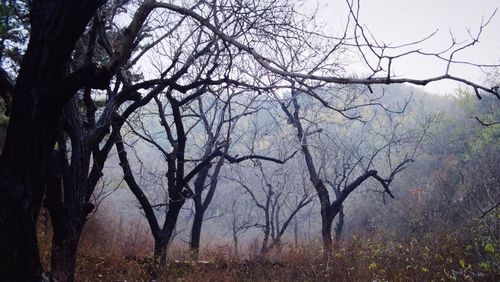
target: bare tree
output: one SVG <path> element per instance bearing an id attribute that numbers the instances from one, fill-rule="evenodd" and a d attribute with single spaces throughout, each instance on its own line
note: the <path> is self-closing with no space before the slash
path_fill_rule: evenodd
<path id="1" fill-rule="evenodd" d="M 223 146 L 222 150 L 224 154 L 228 153 L 232 137 L 232 132 L 237 125 L 238 120 L 245 116 L 253 114 L 258 110 L 258 105 L 254 105 L 253 101 L 257 96 L 251 95 L 249 100 L 244 97 L 238 97 L 242 94 L 249 94 L 244 92 L 240 91 L 239 92 L 228 94 L 227 100 L 223 101 L 224 97 L 223 93 L 217 94 L 212 98 L 208 105 L 199 98 L 197 100 L 198 109 L 193 109 L 193 115 L 200 118 L 206 136 L 206 140 L 203 146 L 203 158 L 209 157 L 221 145 Z M 204 216 L 212 200 L 216 190 L 220 173 L 225 160 L 223 157 L 219 157 L 212 170 L 211 166 L 207 166 L 200 171 L 194 181 L 194 194 L 193 198 L 194 204 L 194 215 L 191 233 L 190 247 L 193 255 L 197 257 L 199 252 L 201 233 Z M 236 105 L 231 106 L 232 100 L 237 100 Z M 224 135 L 224 127 L 228 127 Z M 208 100 L 205 95 L 203 100 Z"/>
<path id="2" fill-rule="evenodd" d="M 264 256 L 275 247 L 279 247 L 282 241 L 282 237 L 290 226 L 296 215 L 305 207 L 313 201 L 313 195 L 310 194 L 306 186 L 298 187 L 302 183 L 294 181 L 293 174 L 297 173 L 292 170 L 286 171 L 286 168 L 280 167 L 276 169 L 265 169 L 261 162 L 256 162 L 257 171 L 253 182 L 259 182 L 255 179 L 260 179 L 260 184 L 248 182 L 240 173 L 238 178 L 229 178 L 238 183 L 251 198 L 254 204 L 263 216 L 263 221 L 257 221 L 254 226 L 261 229 L 264 235 L 260 250 L 260 255 Z"/>
<path id="3" fill-rule="evenodd" d="M 75 43 L 84 31 L 85 27 L 103 1 L 61 1 L 56 3 L 36 2 L 30 5 L 30 21 L 31 25 L 30 38 L 14 88 L 12 109 L 7 136 L 1 159 L 1 202 L 0 219 L 2 227 L 0 233 L 1 267 L 0 271 L 2 280 L 27 280 L 38 279 L 42 271 L 36 240 L 36 221 L 44 193 L 45 176 L 50 162 L 55 140 L 55 130 L 64 104 L 73 96 L 79 88 L 91 83 L 80 80 L 73 80 L 74 74 L 66 75 L 66 68 Z M 77 89 L 66 87 L 69 81 Z M 103 88 L 96 83 L 94 87 Z"/>
<path id="4" fill-rule="evenodd" d="M 301 172 L 297 169 L 294 158 L 283 165 L 264 164 L 259 161 L 254 161 L 252 165 L 240 166 L 233 171 L 226 173 L 225 177 L 241 186 L 250 199 L 259 215 L 255 217 L 255 226 L 263 231 L 263 238 L 259 255 L 264 256 L 275 247 L 280 246 L 282 237 L 290 226 L 296 215 L 313 200 L 313 196 L 310 192 L 307 184 L 300 181 Z M 263 100 L 262 111 L 246 119 L 245 134 L 239 145 L 245 150 L 262 154 L 269 154 L 273 152 L 278 155 L 295 155 L 291 150 L 287 139 L 283 137 L 277 124 L 268 108 L 270 106 L 269 101 Z"/>
<path id="5" fill-rule="evenodd" d="M 166 258 L 166 247 L 170 239 L 178 218 L 179 213 L 186 200 L 195 196 L 189 184 L 198 175 L 202 173 L 208 173 L 213 161 L 219 158 L 223 158 L 230 163 L 238 163 L 246 160 L 255 159 L 283 163 L 288 159 L 280 160 L 276 158 L 253 154 L 241 156 L 231 156 L 228 151 L 231 126 L 227 128 L 226 140 L 220 144 L 214 144 L 208 155 L 202 155 L 201 159 L 188 158 L 189 153 L 186 149 L 188 145 L 196 139 L 196 135 L 192 130 L 197 123 L 203 122 L 203 116 L 190 114 L 190 112 L 185 113 L 181 110 L 191 103 L 200 102 L 196 99 L 206 91 L 210 92 L 205 85 L 200 88 L 194 89 L 195 93 L 187 96 L 186 100 L 179 101 L 171 90 L 164 93 L 170 110 L 166 110 L 161 98 L 155 98 L 162 128 L 162 132 L 166 137 L 162 139 L 154 135 L 145 127 L 136 127 L 131 123 L 130 130 L 143 141 L 151 145 L 160 152 L 165 160 L 167 169 L 165 175 L 167 188 L 166 193 L 167 203 L 153 204 L 148 199 L 143 190 L 136 180 L 125 151 L 123 140 L 116 141 L 116 145 L 124 175 L 125 181 L 138 200 L 145 214 L 155 241 L 155 249 L 154 254 L 156 263 L 160 266 L 164 265 Z M 165 219 L 162 227 L 159 223 L 157 216 L 153 209 L 157 205 L 165 208 Z M 190 168 L 185 165 L 189 162 L 194 164 Z M 229 115 L 229 121 L 238 117 Z M 226 122 L 223 116 L 221 126 Z M 168 141 L 166 146 L 161 140 Z M 138 119 L 137 124 L 144 124 Z M 170 117 L 173 122 L 168 122 Z"/>
<path id="6" fill-rule="evenodd" d="M 164 86 L 157 87 L 144 97 L 137 91 L 145 87 L 141 84 L 134 84 L 134 76 L 130 70 L 118 71 L 112 88 L 108 88 L 105 93 L 94 91 L 89 87 L 83 89 L 65 105 L 60 122 L 56 140 L 57 148 L 54 152 L 54 156 L 47 184 L 47 190 L 44 204 L 50 213 L 53 232 L 51 266 L 51 274 L 58 280 L 70 281 L 74 279 L 77 246 L 88 215 L 94 210 L 96 203 L 92 201 L 92 195 L 97 184 L 103 174 L 104 164 L 117 137 L 116 133 L 108 135 L 116 111 L 124 104 L 133 102 L 127 109 L 122 117 L 126 117 L 132 113 L 138 108 L 148 103 Z M 111 39 L 117 40 L 120 35 L 107 34 L 106 30 L 112 25 L 113 18 L 119 16 L 119 11 L 128 3 L 122 1 L 104 6 L 94 18 L 92 25 L 77 43 L 71 67 L 76 68 L 80 65 L 91 64 L 94 59 L 111 58 L 115 55 L 116 46 L 112 46 Z M 115 128 L 122 126 L 123 122 L 115 123 Z M 121 41 L 131 40 L 122 35 Z M 102 18 L 101 13 L 107 16 Z M 103 104 L 99 109 L 98 104 Z"/>
<path id="7" fill-rule="evenodd" d="M 333 134 L 322 128 L 308 118 L 308 114 L 301 112 L 299 92 L 292 90 L 291 96 L 283 99 L 278 98 L 277 100 L 289 124 L 294 127 L 296 136 L 300 146 L 311 182 L 317 193 L 321 206 L 322 230 L 324 248 L 327 253 L 330 251 L 332 243 L 331 229 L 334 218 L 342 211 L 344 202 L 350 194 L 366 181 L 371 178 L 378 182 L 389 196 L 393 197 L 389 187 L 395 176 L 409 165 L 413 160 L 415 149 L 419 146 L 431 123 L 425 124 L 421 132 L 411 133 L 400 132 L 401 124 L 397 120 L 390 116 L 384 125 L 378 123 L 377 130 L 387 126 L 392 130 L 387 133 L 380 132 L 376 133 L 383 139 L 374 148 L 369 150 L 364 146 L 367 136 L 357 136 L 352 147 L 333 148 L 339 157 L 332 160 L 338 164 L 329 164 L 325 169 L 320 161 L 321 155 L 325 155 L 326 150 L 322 148 L 320 153 L 315 153 L 314 146 L 311 140 L 313 134 Z M 384 157 L 387 169 L 387 177 L 383 177 L 379 171 L 373 168 L 380 165 Z M 394 155 L 396 151 L 402 149 L 409 144 L 415 145 L 403 157 Z M 326 183 L 330 184 L 334 192 L 335 200 L 331 200 Z M 324 173 L 327 168 L 333 168 L 333 173 Z M 361 132 L 367 132 L 369 128 L 364 126 Z M 339 229 L 343 219 L 339 219 Z M 329 147 L 322 144 L 324 148 Z M 330 137 L 335 140 L 335 136 Z"/>
<path id="8" fill-rule="evenodd" d="M 240 236 L 251 228 L 255 226 L 254 220 L 251 218 L 252 212 L 251 207 L 247 207 L 241 208 L 241 199 L 234 199 L 232 202 L 230 211 L 231 223 L 230 221 L 231 233 L 233 241 L 234 255 L 237 256 L 239 255 L 239 240 Z"/>

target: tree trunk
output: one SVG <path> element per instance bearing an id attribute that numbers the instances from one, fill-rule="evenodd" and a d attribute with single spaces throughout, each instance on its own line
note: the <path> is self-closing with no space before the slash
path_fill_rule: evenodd
<path id="1" fill-rule="evenodd" d="M 238 247 L 239 249 L 238 242 L 238 236 L 237 231 L 236 233 L 234 229 L 233 231 L 233 239 L 234 249 L 234 253 L 235 257 L 238 256 L 239 252 Z"/>
<path id="2" fill-rule="evenodd" d="M 259 257 L 262 257 L 266 255 L 268 250 L 268 245 L 270 234 L 270 228 L 268 227 L 266 227 L 266 229 L 264 233 L 264 236 L 259 253 Z"/>
<path id="3" fill-rule="evenodd" d="M 328 209 L 326 209 L 326 211 L 323 207 L 321 211 L 322 227 L 322 231 L 323 245 L 325 253 L 325 255 L 327 255 L 331 254 L 332 248 L 332 227 L 334 216 L 332 212 Z"/>
<path id="4" fill-rule="evenodd" d="M 169 201 L 168 211 L 167 212 L 164 225 L 162 229 L 159 234 L 155 236 L 154 257 L 153 256 L 154 261 L 153 268 L 151 272 L 150 280 L 157 280 L 159 274 L 163 272 L 163 269 L 166 263 L 167 251 L 169 243 L 174 231 L 178 217 L 178 216 L 185 201 L 182 199 L 175 199 Z"/>
<path id="5" fill-rule="evenodd" d="M 201 237 L 201 233 L 203 222 L 204 212 L 202 207 L 196 207 L 195 205 L 195 213 L 192 226 L 191 235 L 190 248 L 193 259 L 197 259 L 199 255 L 200 241 Z"/>
<path id="6" fill-rule="evenodd" d="M 67 281 L 71 282 L 74 281 L 76 258 L 78 244 L 81 234 L 81 227 L 77 230 L 71 230 L 69 229 L 54 231 L 54 236 L 52 241 L 51 264 L 51 275 L 58 281 Z"/>
<path id="7" fill-rule="evenodd" d="M 12 116 L 10 121 L 5 145 L 0 162 L 0 268 L 0 280 L 28 279 L 32 276 L 39 276 L 42 270 L 39 258 L 36 235 L 36 225 L 38 214 L 45 188 L 45 181 L 46 169 L 51 158 L 51 152 L 54 144 L 55 120 L 46 114 L 44 110 L 34 105 L 25 105 L 27 97 L 16 97 L 14 102 Z M 16 93 L 23 93 L 27 96 L 33 92 L 45 92 L 37 86 L 24 85 L 16 88 Z M 37 103 L 44 103 L 33 97 Z M 25 79 L 19 78 L 18 84 Z"/>
<path id="8" fill-rule="evenodd" d="M 344 224 L 344 219 L 345 215 L 343 210 L 343 206 L 341 206 L 339 212 L 339 216 L 338 221 L 336 225 L 335 232 L 336 240 L 339 240 L 341 236 Z"/>
<path id="9" fill-rule="evenodd" d="M 54 137 L 58 119 L 64 104 L 74 93 L 61 93 L 60 88 L 65 75 L 66 66 L 75 43 L 81 35 L 93 14 L 106 1 L 35 1 L 30 6 L 30 21 L 31 25 L 30 40 L 17 78 L 11 115 L 5 144 L 0 161 L 0 281 L 19 281 L 40 280 L 42 269 L 39 257 L 36 235 L 36 222 L 44 191 L 46 171 L 54 145 Z"/>
<path id="10" fill-rule="evenodd" d="M 150 269 L 150 276 L 149 281 L 157 281 L 158 279 L 159 274 L 161 274 L 165 265 L 166 261 L 167 249 L 168 245 L 168 241 L 165 241 L 159 237 L 158 236 L 155 240 L 152 266 Z"/>
<path id="11" fill-rule="evenodd" d="M 0 281 L 28 281 L 39 280 L 42 270 L 38 251 L 36 233 L 36 219 L 34 219 L 28 205 L 29 201 L 26 187 L 22 181 L 18 178 L 20 176 L 12 174 L 9 168 L 2 164 L 0 167 L 0 229 Z"/>
<path id="12" fill-rule="evenodd" d="M 58 149 L 54 151 L 54 157 L 48 172 L 47 190 L 45 203 L 50 214 L 52 223 L 53 233 L 51 261 L 51 274 L 59 281 L 74 281 L 75 266 L 78 243 L 88 214 L 94 209 L 94 205 L 88 202 L 87 197 L 93 189 L 89 189 L 89 184 L 88 174 L 90 162 L 90 147 L 86 141 L 85 129 L 81 124 L 78 108 L 76 103 L 76 99 L 72 99 L 64 109 L 63 117 L 68 124 L 67 128 L 71 143 L 71 162 L 68 162 L 66 154 L 66 144 L 68 140 L 63 132 L 59 130 Z"/>
<path id="13" fill-rule="evenodd" d="M 51 219 L 53 232 L 51 258 L 51 274 L 58 281 L 74 281 L 75 267 L 78 244 L 87 216 L 93 210 L 93 205 L 89 204 L 85 205 L 75 205 L 67 206 L 61 201 L 62 197 L 61 184 L 61 178 L 56 176 L 53 180 L 48 182 L 47 189 L 46 206 L 49 211 Z"/>
<path id="14" fill-rule="evenodd" d="M 195 208 L 195 212 L 192 226 L 191 231 L 190 249 L 191 253 L 193 259 L 197 259 L 199 254 L 199 250 L 201 237 L 201 233 L 204 215 L 206 208 L 204 207 L 204 203 L 202 199 L 202 195 L 211 165 L 208 165 L 201 169 L 196 178 L 194 182 L 195 194 L 193 198 Z M 207 193 L 206 203 L 208 205 L 211 200 L 210 193 L 215 192 L 210 190 L 208 195 Z M 208 156 L 211 151 L 211 149 L 205 153 L 205 156 Z M 212 182 L 210 186 L 212 189 Z"/>

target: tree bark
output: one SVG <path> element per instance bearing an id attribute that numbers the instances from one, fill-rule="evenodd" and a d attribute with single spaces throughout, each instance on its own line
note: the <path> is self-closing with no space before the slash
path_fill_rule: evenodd
<path id="1" fill-rule="evenodd" d="M 30 11 L 31 32 L 27 50 L 24 56 L 16 84 L 12 109 L 5 145 L 0 160 L 0 281 L 19 281 L 40 280 L 42 271 L 36 239 L 36 222 L 44 191 L 46 172 L 54 145 L 57 122 L 64 104 L 75 93 L 61 93 L 60 88 L 65 77 L 66 66 L 75 43 L 97 9 L 105 1 L 69 1 L 36 1 L 31 4 Z"/>
<path id="2" fill-rule="evenodd" d="M 58 281 L 67 281 L 71 282 L 74 281 L 76 259 L 78 244 L 81 234 L 82 228 L 75 229 L 73 228 L 61 228 L 55 229 L 54 227 L 54 236 L 52 241 L 51 262 L 51 275 Z"/>
<path id="3" fill-rule="evenodd" d="M 345 215 L 343 210 L 343 206 L 340 207 L 340 208 L 338 220 L 337 225 L 336 223 L 335 234 L 336 240 L 339 240 L 341 236 L 344 224 L 344 219 Z"/>
<path id="4" fill-rule="evenodd" d="M 88 214 L 93 210 L 93 204 L 83 204 L 83 201 L 71 202 L 67 199 L 63 202 L 63 178 L 61 174 L 55 173 L 53 178 L 48 183 L 45 203 L 49 212 L 52 224 L 53 234 L 51 256 L 51 275 L 58 281 L 74 281 L 75 267 L 78 244 Z M 66 185 L 72 185 L 68 188 L 78 189 L 78 182 L 71 181 L 70 183 L 66 183 Z M 56 165 L 60 164 L 57 159 L 53 164 Z M 76 190 L 65 190 L 74 192 Z M 82 184 L 86 183 L 85 180 Z"/>
<path id="5" fill-rule="evenodd" d="M 322 229 L 322 231 L 323 245 L 326 256 L 327 255 L 331 254 L 332 248 L 332 227 L 334 216 L 329 207 L 324 208 L 322 205 L 321 209 Z"/>
<path id="6" fill-rule="evenodd" d="M 201 232 L 203 223 L 203 219 L 205 211 L 204 204 L 202 199 L 202 195 L 205 183 L 210 169 L 210 165 L 208 165 L 201 169 L 196 178 L 194 182 L 195 194 L 193 198 L 195 209 L 194 217 L 191 230 L 190 250 L 192 255 L 192 259 L 197 259 L 199 254 L 199 250 L 201 237 Z"/>
<path id="7" fill-rule="evenodd" d="M 200 242 L 201 238 L 201 232 L 205 213 L 213 198 L 217 187 L 219 174 L 224 163 L 224 158 L 220 158 L 217 163 L 210 178 L 210 183 L 208 191 L 206 194 L 205 199 L 202 199 L 202 195 L 205 187 L 205 183 L 209 175 L 211 164 L 209 164 L 202 168 L 198 174 L 194 183 L 195 193 L 193 199 L 195 206 L 195 213 L 191 233 L 191 237 L 190 246 L 193 259 L 197 259 L 199 255 Z M 208 157 L 212 152 L 213 146 L 215 142 L 214 139 L 208 144 L 205 156 Z M 226 145 L 223 152 L 227 153 L 229 147 Z"/>
<path id="8" fill-rule="evenodd" d="M 196 209 L 194 217 L 193 222 L 191 233 L 191 238 L 190 247 L 193 258 L 193 259 L 197 259 L 199 254 L 200 243 L 201 237 L 201 232 L 203 223 L 204 211 L 202 211 L 197 208 L 194 209 Z"/>
<path id="9" fill-rule="evenodd" d="M 164 225 L 158 236 L 155 236 L 154 257 L 154 266 L 151 273 L 151 280 L 155 280 L 158 278 L 158 274 L 163 272 L 166 263 L 167 251 L 169 243 L 174 231 L 178 217 L 178 216 L 185 201 L 182 199 L 175 200 L 170 200 L 166 216 Z"/>
<path id="10" fill-rule="evenodd" d="M 0 205 L 0 281 L 23 281 L 39 280 L 42 270 L 38 251 L 36 233 L 36 219 L 33 218 L 28 205 L 27 188 L 17 174 L 12 173 L 10 168 L 3 164 L 0 167 L 0 184 L 1 188 Z"/>
<path id="11" fill-rule="evenodd" d="M 63 114 L 65 132 L 59 129 L 58 140 L 58 150 L 54 150 L 54 157 L 51 165 L 52 169 L 49 173 L 50 178 L 47 182 L 47 190 L 45 203 L 49 211 L 51 217 L 53 232 L 51 264 L 51 274 L 59 281 L 74 281 L 76 254 L 79 240 L 89 213 L 95 208 L 89 201 L 94 186 L 90 187 L 88 175 L 91 153 L 86 130 L 82 123 L 76 99 L 72 98 L 64 109 Z M 67 160 L 66 145 L 67 141 L 66 132 L 71 142 L 71 162 Z"/>

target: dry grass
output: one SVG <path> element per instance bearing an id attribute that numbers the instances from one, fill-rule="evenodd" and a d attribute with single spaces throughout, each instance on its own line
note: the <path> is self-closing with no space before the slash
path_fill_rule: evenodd
<path id="1" fill-rule="evenodd" d="M 201 258 L 203 262 L 188 261 L 189 254 L 181 253 L 178 245 L 160 277 L 159 281 L 498 281 L 500 277 L 498 266 L 499 260 L 498 244 L 479 240 L 461 239 L 460 233 L 443 232 L 442 234 L 423 234 L 419 236 L 403 239 L 393 239 L 397 236 L 381 230 L 375 230 L 368 233 L 357 235 L 335 244 L 332 254 L 326 257 L 317 243 L 276 251 L 265 258 L 236 258 L 229 255 L 228 248 L 221 248 L 203 252 Z M 77 266 L 76 281 L 147 281 L 150 273 L 152 243 L 150 239 L 137 233 L 138 226 L 131 226 L 129 230 L 109 229 L 109 225 L 103 226 L 94 221 L 90 221 L 81 241 Z M 40 236 L 41 253 L 45 264 L 48 267 L 50 244 L 50 232 L 41 229 Z"/>
<path id="2" fill-rule="evenodd" d="M 345 242 L 337 243 L 333 252 L 327 259 L 317 246 L 306 246 L 285 251 L 276 259 L 272 261 L 264 259 L 242 260 L 215 260 L 210 264 L 169 264 L 167 280 L 198 281 L 331 281 L 405 281 L 457 280 L 496 281 L 499 275 L 491 268 L 485 269 L 484 262 L 478 262 L 473 253 L 468 251 L 452 236 L 435 236 L 418 239 L 412 238 L 403 242 L 389 242 L 384 240 L 385 236 L 372 235 L 356 236 Z"/>

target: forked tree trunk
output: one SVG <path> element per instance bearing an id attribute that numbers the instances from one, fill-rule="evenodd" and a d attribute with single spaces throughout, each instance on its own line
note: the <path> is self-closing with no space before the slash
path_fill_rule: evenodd
<path id="1" fill-rule="evenodd" d="M 197 259 L 199 255 L 200 242 L 201 238 L 201 233 L 203 221 L 205 210 L 203 202 L 202 195 L 205 185 L 206 180 L 211 166 L 206 166 L 200 170 L 194 182 L 195 194 L 193 198 L 195 210 L 194 211 L 194 217 L 191 229 L 190 251 L 191 253 L 192 259 Z"/>
<path id="2" fill-rule="evenodd" d="M 205 183 L 209 175 L 211 165 L 208 165 L 200 170 L 194 182 L 195 194 L 193 198 L 195 208 L 195 212 L 191 232 L 190 248 L 192 259 L 198 259 L 200 244 L 202 227 L 203 227 L 204 216 L 207 209 L 212 200 L 217 186 L 219 173 L 224 162 L 225 161 L 221 158 L 216 165 L 212 175 L 208 191 L 204 199 L 201 197 L 205 188 Z M 210 155 L 211 150 L 207 150 L 206 156 Z"/>
<path id="3" fill-rule="evenodd" d="M 153 259 L 154 259 L 153 267 L 151 271 L 150 280 L 157 280 L 159 275 L 163 273 L 166 262 L 168 246 L 174 232 L 178 216 L 185 201 L 182 199 L 178 199 L 176 200 L 170 200 L 166 217 L 164 225 L 160 233 L 155 236 L 154 255 Z"/>
<path id="4" fill-rule="evenodd" d="M 74 281 L 75 268 L 77 251 L 79 241 L 87 216 L 93 210 L 93 205 L 89 204 L 81 204 L 81 202 L 73 202 L 73 206 L 69 201 L 63 202 L 62 181 L 62 177 L 57 170 L 51 172 L 52 176 L 47 183 L 47 191 L 45 203 L 49 212 L 51 220 L 53 233 L 51 256 L 51 275 L 58 281 Z M 65 184 L 78 185 L 79 181 L 73 181 Z M 58 164 L 57 160 L 53 162 L 54 168 L 56 168 Z M 74 193 L 78 190 L 70 190 Z M 80 184 L 85 185 L 86 181 Z M 69 189 L 64 191 L 70 191 Z"/>
<path id="5" fill-rule="evenodd" d="M 76 257 L 79 240 L 88 215 L 94 208 L 93 204 L 89 203 L 87 197 L 90 192 L 88 173 L 90 162 L 90 147 L 86 139 L 86 133 L 84 128 L 81 124 L 80 113 L 76 103 L 76 99 L 72 99 L 66 106 L 63 113 L 63 117 L 68 125 L 67 128 L 71 143 L 71 161 L 67 161 L 66 144 L 68 140 L 63 132 L 59 130 L 58 141 L 58 149 L 54 151 L 54 156 L 49 173 L 45 203 L 50 213 L 53 231 L 51 262 L 51 274 L 59 281 L 74 281 Z"/>
<path id="6" fill-rule="evenodd" d="M 63 81 L 68 60 L 75 44 L 98 7 L 105 2 L 96 0 L 88 1 L 36 1 L 31 4 L 30 11 L 31 30 L 29 43 L 17 78 L 11 116 L 5 144 L 0 161 L 0 281 L 28 281 L 40 279 L 42 270 L 38 251 L 36 235 L 36 222 L 43 195 L 47 168 L 51 159 L 57 122 L 64 104 L 75 93 L 61 93 L 60 88 Z"/>

